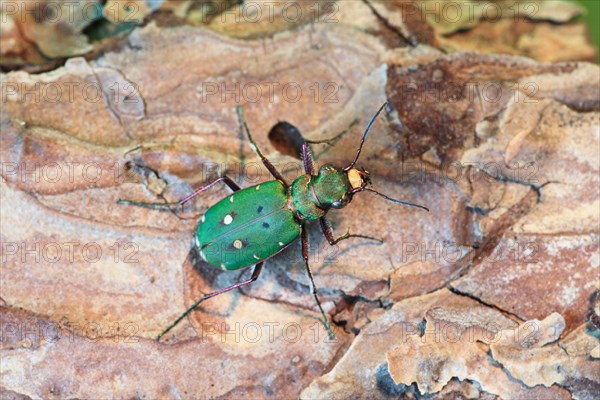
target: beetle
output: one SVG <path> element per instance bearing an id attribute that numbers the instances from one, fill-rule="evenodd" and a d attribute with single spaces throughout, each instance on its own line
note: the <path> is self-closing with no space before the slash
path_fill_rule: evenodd
<path id="1" fill-rule="evenodd" d="M 364 235 L 347 233 L 335 239 L 326 217 L 329 210 L 343 208 L 351 202 L 354 195 L 360 192 L 371 192 L 392 202 L 423 209 L 429 211 L 427 207 L 392 198 L 369 187 L 371 183 L 369 171 L 355 166 L 358 160 L 366 138 L 375 120 L 388 103 L 384 103 L 371 119 L 364 132 L 352 162 L 343 168 L 328 163 L 315 171 L 312 152 L 307 140 L 301 144 L 301 156 L 305 172 L 289 185 L 281 174 L 263 154 L 256 145 L 245 120 L 240 105 L 236 108 L 239 120 L 248 138 L 250 145 L 274 179 L 242 190 L 231 178 L 225 175 L 198 189 L 178 202 L 168 203 L 151 203 L 120 199 L 117 203 L 151 207 L 182 206 L 194 197 L 221 182 L 225 184 L 234 192 L 207 210 L 198 223 L 195 234 L 195 247 L 203 261 L 224 271 L 231 271 L 254 266 L 251 278 L 205 295 L 199 299 L 172 323 L 158 336 L 157 341 L 188 315 L 203 301 L 255 281 L 259 276 L 265 261 L 283 250 L 301 236 L 302 256 L 311 285 L 311 290 L 330 338 L 333 334 L 327 317 L 321 305 L 308 260 L 309 247 L 306 223 L 317 219 L 328 244 L 333 245 L 350 238 L 359 238 L 382 241 L 376 238 Z"/>

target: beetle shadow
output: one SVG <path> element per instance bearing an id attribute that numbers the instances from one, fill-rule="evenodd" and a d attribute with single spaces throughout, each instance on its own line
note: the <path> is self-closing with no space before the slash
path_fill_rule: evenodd
<path id="1" fill-rule="evenodd" d="M 259 300 L 291 309 L 296 314 L 304 318 L 309 318 L 321 323 L 321 319 L 315 308 L 314 300 L 310 290 L 310 284 L 302 261 L 300 240 L 298 240 L 273 258 L 267 260 L 257 281 L 233 290 L 237 294 L 228 296 L 228 301 L 209 305 L 204 303 L 199 304 L 196 310 L 202 312 L 193 316 L 190 322 L 192 327 L 197 333 L 201 332 L 199 327 L 206 323 L 217 323 L 216 327 L 223 326 L 217 319 L 231 316 L 242 302 L 244 297 Z M 185 283 L 184 296 L 187 307 L 202 296 L 249 278 L 253 270 L 253 266 L 233 271 L 222 271 L 202 260 L 199 256 L 197 248 L 193 247 L 190 251 L 184 266 Z M 320 301 L 332 301 L 336 303 L 339 299 L 335 291 L 327 290 L 319 292 Z M 305 281 L 294 279 L 290 274 L 290 270 L 306 277 Z M 323 340 L 327 340 L 327 334 L 323 326 L 318 334 Z M 206 301 L 217 301 L 219 295 Z M 190 274 L 198 274 L 198 277 L 190 277 Z M 192 299 L 189 294 L 195 292 Z M 202 287 L 200 292 L 197 287 Z"/>
<path id="2" fill-rule="evenodd" d="M 286 121 L 280 121 L 272 127 L 268 134 L 268 138 L 272 146 L 281 154 L 289 156 L 301 161 L 303 152 L 302 148 L 303 144 L 307 144 L 315 162 L 323 155 L 333 149 L 336 144 L 342 139 L 358 121 L 355 119 L 347 128 L 335 136 L 322 140 L 312 140 L 305 138 L 297 127 Z M 319 146 L 320 151 L 315 152 L 314 145 Z"/>
<path id="3" fill-rule="evenodd" d="M 202 260 L 196 247 L 193 245 L 186 260 L 187 267 L 184 265 L 184 270 L 186 290 L 190 292 L 189 298 L 190 304 L 205 295 L 222 289 L 249 278 L 253 270 L 253 266 L 247 267 L 240 270 L 228 271 L 224 271 Z M 239 304 L 242 294 L 238 291 L 245 288 L 244 286 L 238 289 L 234 289 L 228 293 L 235 295 L 229 297 L 229 305 L 225 308 L 208 303 L 218 301 L 219 295 L 208 299 L 197 306 L 196 310 L 208 315 L 221 317 L 230 316 Z M 196 279 L 201 281 L 202 292 L 197 290 Z M 188 274 L 197 274 L 197 277 L 193 277 Z M 252 286 L 255 282 L 251 282 L 248 286 Z"/>
<path id="4" fill-rule="evenodd" d="M 221 296 L 215 296 L 198 305 L 196 311 L 202 312 L 192 317 L 191 325 L 198 333 L 199 325 L 209 322 L 221 326 L 217 319 L 228 317 L 234 314 L 237 307 L 241 305 L 245 297 L 283 306 L 291 307 L 299 315 L 314 318 L 316 322 L 321 320 L 311 307 L 313 301 L 307 276 L 306 282 L 294 280 L 289 274 L 291 267 L 300 274 L 306 275 L 302 260 L 299 242 L 297 246 L 291 246 L 271 259 L 267 259 L 260 275 L 256 281 L 231 291 L 226 302 L 217 300 Z M 207 263 L 199 257 L 198 251 L 195 247 L 190 250 L 190 255 L 187 259 L 185 289 L 185 302 L 188 307 L 195 301 L 202 296 L 250 278 L 254 266 L 232 271 L 223 271 Z M 198 274 L 198 277 L 190 277 L 190 274 Z M 203 290 L 198 290 L 199 285 Z M 188 293 L 194 293 L 191 297 Z M 290 259 L 295 260 L 290 263 Z"/>
<path id="5" fill-rule="evenodd" d="M 296 281 L 290 277 L 290 273 L 305 273 L 301 252 L 300 240 L 299 238 L 294 241 L 282 251 L 269 259 L 265 260 L 265 266 L 257 282 L 274 282 L 278 283 L 264 296 L 254 296 L 269 301 L 279 301 L 283 297 L 281 292 L 286 290 L 303 293 L 308 287 L 308 281 L 306 284 Z M 244 291 L 249 291 L 247 287 Z"/>
<path id="6" fill-rule="evenodd" d="M 348 239 L 351 240 L 362 242 L 361 243 L 349 244 L 351 242 L 342 242 L 344 246 L 342 250 L 339 244 L 332 246 L 324 239 L 324 244 L 331 247 L 338 246 L 339 251 L 332 255 L 324 259 L 324 264 L 334 264 L 337 257 L 342 256 L 349 252 L 351 252 L 358 248 L 369 246 L 380 246 L 386 243 L 377 242 L 372 240 L 360 238 L 356 238 L 354 239 Z"/>
<path id="7" fill-rule="evenodd" d="M 280 121 L 272 127 L 268 134 L 268 138 L 272 146 L 280 153 L 300 160 L 302 153 L 302 145 L 305 141 L 305 140 L 298 128 L 286 121 Z"/>
<path id="8" fill-rule="evenodd" d="M 312 231 L 310 236 L 315 247 L 319 246 L 317 251 L 321 251 L 327 255 L 323 259 L 323 267 L 335 264 L 338 257 L 343 256 L 355 249 L 361 248 L 367 246 L 380 246 L 386 242 L 381 243 L 377 241 L 361 238 L 350 238 L 334 245 L 330 245 L 321 229 L 317 226 L 310 230 Z"/>

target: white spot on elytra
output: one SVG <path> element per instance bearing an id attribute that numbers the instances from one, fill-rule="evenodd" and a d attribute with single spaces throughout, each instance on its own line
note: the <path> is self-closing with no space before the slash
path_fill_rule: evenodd
<path id="1" fill-rule="evenodd" d="M 260 188 L 260 185 L 259 185 L 257 186 L 256 187 L 257 192 Z"/>
<path id="2" fill-rule="evenodd" d="M 234 196 L 231 196 L 230 198 L 230 202 L 233 203 L 234 201 Z"/>
<path id="3" fill-rule="evenodd" d="M 243 243 L 242 241 L 238 239 L 233 242 L 233 246 L 237 249 L 241 249 L 243 247 Z"/>
<path id="4" fill-rule="evenodd" d="M 220 266 L 220 267 L 222 270 L 226 270 L 226 268 L 225 264 L 222 263 Z"/>
<path id="5" fill-rule="evenodd" d="M 230 225 L 233 220 L 232 216 L 228 214 L 224 217 L 223 223 L 224 222 L 225 225 Z"/>
<path id="6" fill-rule="evenodd" d="M 201 219 L 201 222 L 204 223 L 205 221 L 205 215 L 203 215 Z"/>
<path id="7" fill-rule="evenodd" d="M 282 242 L 277 243 L 280 245 L 278 246 L 284 246 L 284 243 Z"/>
<path id="8" fill-rule="evenodd" d="M 206 258 L 205 253 L 204 255 L 203 251 L 200 251 L 200 256 L 202 259 L 202 260 L 206 262 L 207 261 Z"/>
<path id="9" fill-rule="evenodd" d="M 258 260 L 260 260 L 260 258 L 255 254 L 253 254 L 253 257 Z"/>

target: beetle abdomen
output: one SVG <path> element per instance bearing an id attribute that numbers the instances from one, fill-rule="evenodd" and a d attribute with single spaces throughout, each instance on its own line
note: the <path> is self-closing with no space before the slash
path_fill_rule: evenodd
<path id="1" fill-rule="evenodd" d="M 233 270 L 252 265 L 277 253 L 293 241 L 300 233 L 300 227 L 294 218 L 293 212 L 287 208 L 287 190 L 280 181 L 271 181 L 235 192 L 210 208 L 200 220 L 196 233 L 196 241 L 200 255 L 208 263 L 224 270 Z"/>

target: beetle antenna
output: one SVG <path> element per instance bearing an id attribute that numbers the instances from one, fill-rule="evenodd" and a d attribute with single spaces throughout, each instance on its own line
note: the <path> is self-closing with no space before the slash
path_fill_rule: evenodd
<path id="1" fill-rule="evenodd" d="M 400 204 L 413 207 L 420 208 L 428 212 L 430 212 L 428 208 L 424 206 L 411 203 L 402 201 L 397 199 L 395 199 L 381 193 L 369 188 L 365 187 L 363 190 L 369 191 L 378 195 L 390 201 Z"/>
<path id="2" fill-rule="evenodd" d="M 350 165 L 346 166 L 343 170 L 343 171 L 347 171 L 354 167 L 354 166 L 358 160 L 364 143 L 367 135 L 368 134 L 371 127 L 374 123 L 377 117 L 388 103 L 385 101 L 373 117 L 367 126 L 365 131 L 363 134 L 360 144 L 358 148 L 354 159 Z"/>

